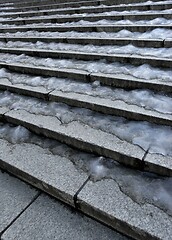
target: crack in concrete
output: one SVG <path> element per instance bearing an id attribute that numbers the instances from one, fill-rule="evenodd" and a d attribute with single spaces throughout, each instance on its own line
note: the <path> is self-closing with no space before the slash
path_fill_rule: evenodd
<path id="1" fill-rule="evenodd" d="M 44 147 L 40 144 L 35 143 L 27 141 L 20 143 L 13 143 L 11 142 L 7 139 L 0 138 L 1 139 L 6 141 L 12 145 L 12 146 L 25 144 L 29 144 L 41 147 L 42 149 L 47 150 L 50 152 L 48 153 L 44 153 L 44 154 L 56 156 L 57 155 L 61 157 L 65 157 L 66 158 L 75 166 L 76 170 L 78 170 L 77 162 L 74 162 L 73 157 L 67 154 L 66 156 L 62 154 L 55 154 L 52 150 L 51 148 L 45 147 Z M 143 200 L 146 202 L 142 203 L 136 200 L 122 188 L 122 185 L 115 179 L 111 177 L 105 177 L 105 179 L 111 179 L 115 181 L 118 186 L 120 190 L 124 195 L 128 197 L 134 202 L 140 205 L 141 206 L 147 203 L 153 205 L 158 208 L 162 210 L 163 212 L 167 212 L 162 208 L 164 207 L 157 206 L 157 205 L 153 203 L 148 200 Z M 74 200 L 76 208 L 78 208 L 79 205 L 77 203 L 77 197 L 80 191 L 81 191 L 88 181 L 89 180 L 95 182 L 92 179 L 90 174 L 88 175 L 88 171 L 86 169 L 82 167 L 81 169 L 79 166 L 79 170 L 80 170 L 86 173 L 88 176 L 88 178 L 81 187 L 76 193 L 74 197 Z M 102 178 L 100 181 L 103 180 Z M 166 213 L 169 215 L 171 214 Z"/>

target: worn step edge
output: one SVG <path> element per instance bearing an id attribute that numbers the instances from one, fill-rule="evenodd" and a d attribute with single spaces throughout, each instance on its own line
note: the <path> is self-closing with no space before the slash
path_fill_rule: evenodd
<path id="1" fill-rule="evenodd" d="M 54 42 L 59 43 L 78 44 L 82 44 L 82 45 L 86 44 L 103 45 L 119 45 L 121 46 L 131 44 L 138 47 L 149 47 L 160 48 L 164 47 L 168 48 L 172 46 L 172 40 L 167 38 L 165 39 L 148 39 L 144 38 L 144 39 L 131 38 L 125 37 L 127 38 L 107 38 L 87 37 L 76 37 L 78 38 L 70 37 L 31 37 L 33 36 L 25 37 L 9 37 L 3 36 L 5 37 L 0 36 L 0 41 L 7 42 L 11 41 L 16 42 L 14 41 L 30 42 L 35 43 L 38 41 L 48 43 Z"/>
<path id="2" fill-rule="evenodd" d="M 0 149 L 0 168 L 31 184 L 31 185 L 48 193 L 62 201 L 74 207 L 75 208 L 74 197 L 79 188 L 81 187 L 88 177 L 86 173 L 77 171 L 75 167 L 71 161 L 67 158 L 56 155 L 51 155 L 47 150 L 40 147 L 36 145 L 27 143 L 21 144 L 12 144 L 5 140 L 0 139 L 1 144 Z M 14 150 L 10 153 L 10 149 Z M 49 169 L 49 172 L 46 170 Z"/>
<path id="3" fill-rule="evenodd" d="M 43 87 L 37 87 L 25 86 L 21 84 L 17 84 L 13 85 L 7 81 L 2 81 L 0 78 L 0 90 L 8 91 L 19 94 L 29 96 L 36 97 L 48 101 L 61 102 L 69 105 L 75 107 L 86 108 L 97 112 L 124 117 L 131 120 L 143 121 L 147 121 L 153 123 L 163 125 L 167 125 L 172 126 L 172 115 L 160 113 L 152 110 L 146 110 L 146 109 L 133 104 L 132 105 L 128 104 L 121 100 L 113 100 L 97 97 L 75 93 L 66 93 L 61 91 L 53 90 L 47 90 Z"/>
<path id="4" fill-rule="evenodd" d="M 92 198 L 88 202 L 84 197 L 85 190 L 90 187 L 90 184 L 104 184 L 104 182 L 93 183 L 87 178 L 84 182 L 84 176 L 82 177 L 83 183 L 75 194 L 76 195 L 70 194 L 62 189 L 62 187 L 58 184 L 64 176 L 64 173 L 61 177 L 56 175 L 54 178 L 60 181 L 56 181 L 56 185 L 52 183 L 45 178 L 44 181 L 44 174 L 40 176 L 39 172 L 30 172 L 26 164 L 25 156 L 30 156 L 27 152 L 27 143 L 23 148 L 19 145 L 14 147 L 13 151 L 10 151 L 9 142 L 3 141 L 4 146 L 6 142 L 6 151 L 2 151 L 0 155 L 0 168 L 7 172 L 12 174 L 20 179 L 45 192 L 51 195 L 57 199 L 63 202 L 68 204 L 82 212 L 88 216 L 90 216 L 94 219 L 99 221 L 113 228 L 114 229 L 138 240 L 142 239 L 143 240 L 152 239 L 152 234 L 145 228 L 142 225 L 138 227 L 137 224 L 132 223 L 126 218 L 122 219 L 119 215 L 110 214 L 108 210 L 103 210 L 95 206 L 92 202 L 93 194 L 91 190 L 88 197 Z M 115 182 L 112 180 L 104 180 L 112 183 L 113 188 L 110 189 L 116 191 Z M 16 157 L 15 152 L 18 150 L 21 154 Z M 113 201 L 117 201 L 118 199 L 116 196 L 114 200 L 114 193 L 113 196 Z M 120 207 L 123 214 L 124 212 L 124 208 Z M 124 203 L 127 196 L 123 196 Z M 40 154 L 39 161 L 43 159 Z M 140 220 L 140 215 L 137 215 L 138 220 Z M 32 162 L 34 157 L 30 157 Z M 145 211 L 140 209 L 145 215 Z M 14 161 L 13 162 L 12 158 L 17 160 Z M 107 187 L 105 191 L 108 191 L 108 187 Z M 109 204 L 111 210 L 114 211 Z M 37 164 L 34 168 L 37 169 Z M 58 160 L 56 164 L 58 166 Z M 96 195 L 98 194 L 96 191 Z M 149 216 L 151 217 L 151 213 Z M 57 166 L 54 167 L 57 168 Z M 108 198 L 111 199 L 111 197 Z"/>
<path id="5" fill-rule="evenodd" d="M 59 32 L 73 31 L 84 32 L 104 32 L 102 31 L 109 32 L 118 32 L 125 29 L 126 30 L 128 30 L 132 32 L 144 32 L 153 30 L 156 28 L 172 29 L 172 25 L 150 25 L 146 24 L 148 25 L 90 25 L 66 26 L 38 26 L 34 27 L 30 26 L 23 26 L 13 27 L 7 28 L 9 27 L 0 28 L 0 32 L 3 33 L 11 32 L 14 33 L 20 31 L 20 32 L 35 31 L 40 31 L 48 32 L 46 31 Z"/>
<path id="6" fill-rule="evenodd" d="M 0 67 L 5 68 L 11 71 L 27 74 L 52 77 L 68 78 L 71 79 L 78 81 L 87 82 L 93 82 L 98 80 L 103 85 L 111 86 L 119 88 L 134 89 L 149 89 L 157 92 L 162 91 L 167 93 L 171 93 L 172 91 L 172 83 L 170 82 L 165 83 L 155 80 L 151 80 L 135 79 L 131 77 L 127 76 L 117 76 L 110 74 L 103 74 L 96 73 L 91 74 L 87 72 L 82 70 L 70 69 L 62 69 L 43 67 L 38 67 L 27 65 L 17 64 L 19 63 L 13 64 L 9 64 L 1 62 L 0 63 Z"/>
<path id="7" fill-rule="evenodd" d="M 19 54 L 24 54 L 35 57 L 47 58 L 68 59 L 73 59 L 89 61 L 93 61 L 100 60 L 104 59 L 109 62 L 115 62 L 126 63 L 135 65 L 148 64 L 154 67 L 158 67 L 171 68 L 172 66 L 172 59 L 166 58 L 153 57 L 145 56 L 141 56 L 133 54 L 112 54 L 98 53 L 94 53 L 71 51 L 56 50 L 56 51 L 49 50 L 35 49 L 34 48 L 30 50 L 29 48 L 1 48 L 0 46 L 0 53 Z"/>
<path id="8" fill-rule="evenodd" d="M 162 210 L 155 206 L 148 203 L 140 204 L 136 202 L 131 198 L 127 194 L 123 193 L 119 185 L 113 180 L 109 179 L 105 179 L 94 183 L 90 181 L 85 185 L 78 195 L 77 200 L 78 208 L 83 212 L 102 222 L 131 237 L 138 240 L 167 240 L 171 234 L 171 227 L 172 221 L 170 216 Z"/>
<path id="9" fill-rule="evenodd" d="M 93 153 L 113 159 L 125 165 L 130 166 L 137 169 L 144 170 L 144 160 L 146 152 L 142 149 L 136 145 L 131 144 L 116 137 L 116 136 L 88 126 L 76 121 L 66 124 L 62 125 L 60 121 L 55 117 L 37 115 L 29 113 L 23 110 L 16 111 L 12 110 L 7 112 L 1 117 L 5 122 L 12 123 L 16 125 L 21 125 L 27 128 L 34 133 L 43 135 L 50 138 L 57 140 L 68 145 L 87 152 Z M 147 170 L 153 170 L 153 172 L 162 175 L 168 176 L 172 176 L 172 169 L 168 161 L 166 166 L 163 165 L 161 170 L 161 164 L 156 165 L 156 162 L 151 162 L 151 169 L 148 166 L 150 161 L 147 161 Z M 152 167 L 155 163 L 155 168 Z"/>
<path id="10" fill-rule="evenodd" d="M 144 150 L 137 146 L 121 140 L 114 135 L 110 134 L 83 124 L 79 122 L 75 121 L 68 124 L 63 124 L 55 117 L 45 116 L 41 115 L 37 115 L 29 113 L 24 110 L 15 111 L 11 110 L 3 115 L 4 120 L 10 123 L 23 126 L 34 132 L 59 141 L 80 149 L 83 150 L 105 156 L 105 157 L 109 157 L 124 164 L 140 169 L 143 164 L 142 159 L 145 154 Z"/>

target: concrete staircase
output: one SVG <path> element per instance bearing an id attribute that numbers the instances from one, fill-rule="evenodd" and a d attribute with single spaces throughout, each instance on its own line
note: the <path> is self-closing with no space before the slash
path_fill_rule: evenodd
<path id="1" fill-rule="evenodd" d="M 3 1 L 0 5 L 0 91 L 0 168 L 39 189 L 70 205 L 85 214 L 134 239 L 171 239 L 172 231 L 172 191 L 170 187 L 172 172 L 172 79 L 171 75 L 172 59 L 172 1 L 154 1 L 150 2 L 140 1 L 110 1 L 106 0 L 92 1 L 68 1 L 64 3 L 60 0 L 49 0 L 20 2 L 22 1 Z M 8 239 L 8 235 L 2 235 L 2 239 Z"/>

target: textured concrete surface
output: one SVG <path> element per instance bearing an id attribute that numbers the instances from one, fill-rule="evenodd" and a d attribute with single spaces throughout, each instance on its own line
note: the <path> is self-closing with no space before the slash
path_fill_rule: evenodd
<path id="1" fill-rule="evenodd" d="M 22 214 L 22 215 L 2 236 L 2 240 L 15 240 L 13 239 L 22 240 L 53 240 L 51 239 L 60 240 L 70 240 L 72 239 L 81 240 L 129 240 L 129 238 L 125 237 L 118 233 L 87 217 L 80 213 L 75 212 L 75 210 L 70 208 L 55 200 L 43 194 Z"/>
<path id="2" fill-rule="evenodd" d="M 164 18 L 171 19 L 172 17 L 172 15 L 168 13 L 145 13 L 129 14 L 125 14 L 121 13 L 123 14 L 111 15 L 102 14 L 100 17 L 99 15 L 95 16 L 69 16 L 53 17 L 46 16 L 43 18 L 36 18 L 36 17 L 31 19 L 29 18 L 25 18 L 25 21 L 19 19 L 19 20 L 13 19 L 15 20 L 5 20 L 4 19 L 3 24 L 9 24 L 21 25 L 39 23 L 62 23 L 77 22 L 81 20 L 88 21 L 93 21 L 91 22 L 102 20 L 100 19 L 105 19 L 111 21 L 116 21 L 125 19 L 137 21 L 142 20 L 151 20 L 157 18 Z"/>
<path id="3" fill-rule="evenodd" d="M 80 187 L 87 178 L 86 174 L 77 170 L 71 161 L 63 157 L 56 155 L 52 155 L 49 151 L 38 146 L 33 144 L 16 144 L 14 145 L 4 140 L 0 139 L 0 167 L 16 175 L 20 178 L 60 199 L 61 200 L 69 204 L 73 205 L 73 198 L 75 194 Z"/>
<path id="4" fill-rule="evenodd" d="M 169 39 L 165 39 L 164 46 L 165 44 L 165 47 L 171 48 L 172 46 L 172 38 L 167 38 Z"/>
<path id="5" fill-rule="evenodd" d="M 145 170 L 151 171 L 152 170 L 156 169 L 159 174 L 161 175 L 172 176 L 172 156 L 165 156 L 158 154 L 148 154 L 145 159 Z M 157 167 L 158 168 L 160 169 L 158 171 Z M 162 167 L 159 168 L 159 166 L 160 166 Z"/>
<path id="6" fill-rule="evenodd" d="M 0 90 L 8 91 L 28 96 L 40 98 L 46 100 L 48 99 L 48 93 L 51 91 L 41 86 L 37 87 L 30 86 L 23 84 L 13 84 L 6 78 L 1 78 L 0 81 Z"/>
<path id="7" fill-rule="evenodd" d="M 49 99 L 52 101 L 62 101 L 62 102 L 72 106 L 89 108 L 89 109 L 107 114 L 113 114 L 119 116 L 125 117 L 129 119 L 133 119 L 142 121 L 146 121 L 159 124 L 163 124 L 172 126 L 172 115 L 168 114 L 165 114 L 154 111 L 148 110 L 142 107 L 135 105 L 128 104 L 123 101 L 119 100 L 114 100 L 108 99 L 87 95 L 76 93 L 71 93 L 54 90 L 49 95 Z"/>
<path id="8" fill-rule="evenodd" d="M 79 194 L 78 197 L 78 204 L 81 210 L 86 213 L 112 226 L 119 231 L 120 231 L 139 240 L 144 239 L 144 240 L 151 239 L 157 239 L 170 240 L 172 235 L 172 218 L 164 212 L 158 208 L 152 205 L 148 204 L 139 204 L 135 202 L 129 197 L 122 192 L 116 182 L 112 180 L 104 180 L 95 183 L 91 182 L 88 182 Z"/>
<path id="9" fill-rule="evenodd" d="M 139 167 L 145 152 L 141 148 L 137 146 L 121 140 L 114 135 L 107 133 L 76 121 L 71 122 L 67 124 L 63 124 L 55 117 L 44 116 L 31 114 L 25 111 L 21 110 L 13 111 L 13 110 L 5 114 L 5 119 L 9 122 L 29 128 L 32 131 L 43 134 L 48 137 L 52 138 L 86 151 L 97 153 L 97 154 L 112 158 L 118 161 L 132 166 Z"/>
<path id="10" fill-rule="evenodd" d="M 3 116 L 9 109 L 5 107 L 1 107 L 0 105 L 0 118 L 1 120 Z"/>
<path id="11" fill-rule="evenodd" d="M 38 191 L 32 188 L 28 185 L 13 177 L 12 177 L 5 173 L 2 173 L 0 169 L 0 233 L 7 228 L 16 217 L 31 203 L 34 198 L 38 193 Z"/>
<path id="12" fill-rule="evenodd" d="M 48 90 L 42 86 L 38 87 L 34 87 L 26 85 L 20 84 L 13 84 L 7 79 L 0 79 L 0 90 L 8 91 L 24 95 L 40 98 L 46 100 L 61 102 L 65 103 L 72 106 L 79 107 L 83 107 L 106 114 L 111 114 L 124 117 L 128 119 L 138 120 L 143 121 L 147 121 L 152 123 L 161 124 L 172 126 L 172 116 L 169 114 L 165 114 L 143 108 L 136 105 L 130 105 L 120 100 L 114 100 L 97 97 L 76 93 L 67 93 L 56 90 L 52 91 Z M 1 108 L 2 114 L 4 112 Z"/>
<path id="13" fill-rule="evenodd" d="M 68 51 L 60 50 L 46 50 L 38 49 L 20 48 L 0 48 L 0 52 L 2 53 L 17 54 L 24 54 L 35 57 L 38 56 L 44 58 L 55 58 L 62 59 L 60 58 L 71 59 L 84 60 L 89 61 L 93 61 L 105 59 L 108 62 L 112 62 L 129 63 L 135 65 L 148 64 L 155 67 L 163 67 L 168 68 L 172 67 L 172 61 L 171 59 L 155 57 L 144 56 L 140 56 L 135 54 L 115 54 L 95 53 L 91 53 L 87 54 L 86 52 Z"/>
<path id="14" fill-rule="evenodd" d="M 107 85 L 111 86 L 116 87 L 131 89 L 149 89 L 155 91 L 159 91 L 161 88 L 161 91 L 166 92 L 172 92 L 172 83 L 170 82 L 164 82 L 160 79 L 154 79 L 148 80 L 133 78 L 135 77 L 126 76 L 123 74 L 115 74 L 117 75 L 98 73 L 94 73 L 90 75 L 91 81 L 94 81 L 99 80 L 103 85 Z"/>
<path id="15" fill-rule="evenodd" d="M 55 32 L 76 31 L 81 32 L 96 32 L 94 31 L 103 32 L 103 31 L 110 32 L 116 32 L 120 31 L 124 29 L 134 32 L 145 32 L 149 30 L 150 31 L 156 28 L 160 28 L 171 29 L 172 27 L 170 24 L 166 25 L 165 24 L 161 25 L 150 25 L 146 24 L 148 25 L 91 25 L 85 26 L 87 25 L 79 26 L 59 26 L 55 27 L 47 26 L 35 26 L 34 28 L 31 26 L 21 26 L 4 28 L 1 27 L 0 29 L 1 33 L 8 33 L 6 32 L 14 33 L 19 31 L 22 32 L 31 31 L 36 30 L 34 31 L 39 31 L 50 32 L 48 31 Z"/>

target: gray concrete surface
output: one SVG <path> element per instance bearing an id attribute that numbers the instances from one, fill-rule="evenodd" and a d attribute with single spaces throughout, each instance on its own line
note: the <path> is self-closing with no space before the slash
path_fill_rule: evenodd
<path id="1" fill-rule="evenodd" d="M 123 74 L 118 74 L 114 75 L 112 74 L 94 73 L 90 74 L 86 71 L 74 69 L 60 68 L 61 69 L 55 68 L 41 67 L 37 67 L 29 65 L 20 64 L 16 63 L 17 64 L 11 64 L 0 62 L 0 66 L 12 71 L 21 73 L 38 75 L 52 77 L 68 78 L 71 79 L 84 82 L 93 82 L 99 80 L 102 85 L 106 85 L 116 87 L 131 89 L 148 89 L 156 91 L 160 90 L 166 93 L 171 93 L 172 91 L 172 82 L 165 82 L 161 81 L 161 78 L 154 80 L 153 79 L 149 80 L 139 79 L 132 77 L 127 76 Z"/>
<path id="2" fill-rule="evenodd" d="M 172 82 L 165 82 L 161 81 L 161 77 L 160 79 L 150 79 L 152 80 L 138 79 L 133 77 L 127 76 L 120 74 L 113 75 L 109 74 L 98 73 L 94 73 L 89 76 L 92 82 L 99 80 L 102 85 L 107 85 L 115 87 L 130 89 L 148 89 L 156 91 L 158 91 L 160 90 L 167 93 L 171 93 L 172 91 Z"/>
<path id="3" fill-rule="evenodd" d="M 156 48 L 165 47 L 167 48 L 172 46 L 172 40 L 168 39 L 147 39 L 127 38 L 129 37 L 123 38 L 107 38 L 87 37 L 76 37 L 78 38 L 70 37 L 36 37 L 32 36 L 26 37 L 6 37 L 0 36 L 0 41 L 7 41 L 5 42 L 11 41 L 15 42 L 16 41 L 30 42 L 35 43 L 38 41 L 49 43 L 53 42 L 60 43 L 79 44 L 86 44 L 105 45 L 119 45 L 121 46 L 129 44 L 140 47 L 152 47 Z"/>
<path id="4" fill-rule="evenodd" d="M 167 174 L 168 176 L 172 176 L 172 156 L 165 156 L 158 154 L 150 154 L 150 153 L 148 154 L 147 155 L 145 159 L 145 170 L 151 171 L 151 169 L 155 169 L 159 166 L 161 166 L 162 167 L 158 169 L 160 170 L 156 172 L 162 175 L 166 175 Z"/>
<path id="5" fill-rule="evenodd" d="M 142 163 L 142 159 L 144 155 L 145 151 L 137 146 L 121 140 L 114 135 L 107 133 L 76 121 L 73 121 L 67 124 L 63 124 L 55 117 L 44 116 L 31 114 L 25 111 L 21 110 L 13 111 L 13 110 L 5 114 L 5 119 L 9 122 L 14 124 L 21 125 L 27 128 L 36 133 L 42 134 L 50 138 L 52 138 L 73 146 L 74 147 L 101 155 L 115 159 L 117 161 L 125 163 L 125 164 L 139 168 Z"/>
<path id="6" fill-rule="evenodd" d="M 112 21 L 119 21 L 124 19 L 136 21 L 141 20 L 152 20 L 156 18 L 164 18 L 171 19 L 172 17 L 172 15 L 167 13 L 140 13 L 142 14 L 136 13 L 138 14 L 124 14 L 110 15 L 102 14 L 101 16 L 97 15 L 93 16 L 70 16 L 52 17 L 46 16 L 43 18 L 25 18 L 24 22 L 23 19 L 19 20 L 15 19 L 11 20 L 5 20 L 4 19 L 3 24 L 7 24 L 9 25 L 13 24 L 18 25 L 24 25 L 38 23 L 62 23 L 77 22 L 81 20 L 88 21 L 92 22 L 102 20 L 100 19 L 104 19 Z M 0 23 L 2 23 L 1 20 Z"/>
<path id="7" fill-rule="evenodd" d="M 172 126 L 172 116 L 168 114 L 159 113 L 155 111 L 148 110 L 133 104 L 133 105 L 128 104 L 123 101 L 119 100 L 113 100 L 97 97 L 75 93 L 67 93 L 56 90 L 52 91 L 48 90 L 41 86 L 39 87 L 34 87 L 26 85 L 20 84 L 13 84 L 6 78 L 2 79 L 1 77 L 0 82 L 0 90 L 9 91 L 18 94 L 29 96 L 51 101 L 58 102 L 62 102 L 71 106 L 91 109 L 91 110 L 104 113 L 105 114 L 110 114 L 124 117 L 128 119 L 143 121 L 147 121 L 152 123 Z M 5 113 L 5 108 L 3 112 L 1 107 L 1 114 Z"/>
<path id="8" fill-rule="evenodd" d="M 149 202 L 149 200 L 139 201 L 137 193 L 133 195 L 123 190 L 118 181 L 110 180 L 104 180 L 94 183 L 89 180 L 81 191 L 80 187 L 89 177 L 79 169 L 67 158 L 51 154 L 48 150 L 30 143 L 14 144 L 0 138 L 0 168 L 6 170 L 23 180 L 61 200 L 79 209 L 83 212 L 121 232 L 138 240 L 171 240 L 172 232 L 172 218 L 164 207 Z M 95 222 L 43 194 L 37 200 L 33 200 L 38 192 L 20 181 L 0 172 L 0 199 L 1 203 L 0 212 L 0 232 L 9 227 L 2 236 L 2 240 L 68 239 L 79 239 L 83 240 L 94 239 L 109 239 L 124 240 L 129 239 Z M 0 120 L 22 125 L 39 134 L 54 138 L 80 149 L 113 158 L 118 161 L 145 170 L 167 176 L 172 176 L 172 157 L 155 154 L 147 154 L 137 146 L 122 141 L 116 137 L 77 122 L 71 122 L 65 125 L 55 117 L 36 115 L 23 111 L 9 111 L 5 108 L 0 108 Z M 149 2 L 143 5 L 146 0 L 125 0 L 75 1 L 63 3 L 63 0 L 54 0 L 54 3 L 47 0 L 41 2 L 29 0 L 23 3 L 19 1 L 14 9 L 3 10 L 9 14 L 0 17 L 13 17 L 10 21 L 5 19 L 4 23 L 25 25 L 31 23 L 46 22 L 59 23 L 83 20 L 95 21 L 103 18 L 111 20 L 130 19 L 130 20 L 149 19 L 160 17 L 172 18 L 171 14 L 158 13 L 133 14 L 113 16 L 77 16 L 56 17 L 50 16 L 56 12 L 65 14 L 102 12 L 115 10 L 119 11 L 130 10 L 155 10 L 170 9 L 172 4 L 153 4 Z M 128 107 L 125 103 L 116 102 L 119 107 L 114 107 L 111 101 L 97 98 L 81 96 L 74 94 L 61 94 L 55 90 L 50 96 L 50 92 L 43 88 L 35 88 L 18 84 L 13 85 L 6 79 L 0 79 L 0 86 L 1 90 L 10 90 L 19 94 L 29 95 L 48 100 L 65 101 L 69 104 L 104 112 L 132 118 L 146 120 L 158 123 L 171 125 L 172 120 L 171 116 L 156 113 L 132 106 Z M 93 74 L 80 70 L 37 67 L 21 64 L 10 64 L 0 63 L 0 66 L 16 72 L 46 76 L 52 76 L 68 78 L 78 81 L 89 82 L 98 80 L 104 85 L 130 89 L 149 89 L 156 91 L 172 92 L 172 82 L 163 82 L 160 78 L 156 80 L 145 80 L 137 79 L 123 75 Z M 19 31 L 23 34 L 30 30 L 52 32 L 63 32 L 68 31 L 89 32 L 117 32 L 121 30 L 128 30 L 134 32 L 147 32 L 157 28 L 166 29 L 172 29 L 172 25 L 97 25 L 99 24 L 74 26 L 67 24 L 63 26 L 20 26 L 16 27 L 4 26 L 0 28 L 0 33 L 15 33 Z M 109 45 L 117 44 L 122 45 L 131 44 L 143 47 L 172 47 L 172 39 L 122 39 L 100 39 L 68 38 L 50 39 L 46 38 L 45 42 L 59 41 L 69 43 Z M 161 67 L 171 67 L 171 60 L 124 55 L 105 56 L 108 61 L 124 61 L 136 65 L 146 63 Z M 85 54 L 68 52 L 56 53 L 43 51 L 42 55 L 49 57 L 71 58 L 75 57 L 79 59 L 92 60 L 102 59 L 104 54 Z M 20 54 L 32 52 L 25 49 L 1 50 Z M 171 195 L 162 196 L 165 201 L 170 202 Z M 111 6 L 123 3 L 131 3 L 131 5 L 123 6 Z M 14 40 L 4 36 L 0 40 L 5 41 Z M 24 21 L 13 18 L 17 17 L 28 17 Z M 37 38 L 27 37 L 28 41 L 37 41 Z M 37 19 L 38 15 L 43 15 L 44 19 Z M 22 212 L 31 202 L 32 204 L 22 214 Z M 134 6 L 133 2 L 139 2 L 139 6 Z M 101 3 L 110 5 L 103 8 Z M 35 52 L 40 58 L 40 50 Z M 31 15 L 36 17 L 30 19 Z M 96 6 L 95 10 L 92 6 Z"/>
<path id="9" fill-rule="evenodd" d="M 72 239 L 79 240 L 129 240 L 129 238 L 125 237 L 118 233 L 87 217 L 82 214 L 77 212 L 73 209 L 43 194 L 22 214 L 22 215 L 2 236 L 2 240 L 12 240 L 16 239 L 19 240 L 53 240 L 70 240 Z"/>
<path id="10" fill-rule="evenodd" d="M 2 173 L 0 169 L 0 233 L 5 230 L 18 215 L 31 203 L 34 198 L 38 193 L 38 191 L 28 185 L 13 177 L 12 177 L 5 173 Z"/>
<path id="11" fill-rule="evenodd" d="M 140 204 L 134 201 L 129 197 L 122 192 L 119 187 L 117 183 L 113 180 L 103 180 L 98 182 L 94 183 L 90 181 L 85 186 L 79 194 L 78 197 L 78 204 L 81 210 L 86 213 L 108 224 L 118 230 L 136 239 L 141 240 L 151 240 L 156 239 L 171 240 L 172 232 L 172 217 L 158 208 L 152 205 L 146 203 L 144 204 Z"/>
<path id="12" fill-rule="evenodd" d="M 13 84 L 6 78 L 0 78 L 0 90 L 8 91 L 19 94 L 33 97 L 40 98 L 46 100 L 48 100 L 48 94 L 52 91 L 48 90 L 42 86 L 36 87 L 31 86 L 24 84 Z"/>
<path id="13" fill-rule="evenodd" d="M 101 98 L 96 96 L 96 97 L 93 96 L 76 93 L 67 93 L 56 90 L 53 90 L 49 95 L 49 99 L 52 101 L 59 101 L 65 103 L 69 105 L 78 107 L 92 109 L 90 110 L 101 112 L 105 114 L 110 114 L 124 117 L 128 119 L 140 120 L 141 121 L 146 121 L 158 124 L 163 124 L 167 125 L 172 126 L 172 116 L 169 114 L 158 113 L 158 112 L 145 109 L 145 108 L 137 106 L 137 105 L 128 104 L 123 101 L 119 100 L 113 101 L 110 99 Z"/>
<path id="14" fill-rule="evenodd" d="M 145 25 L 90 25 L 69 26 L 52 26 L 54 27 L 48 26 L 34 26 L 34 28 L 31 26 L 25 26 L 7 27 L 0 28 L 0 32 L 3 33 L 8 33 L 6 32 L 12 33 L 19 32 L 17 31 L 24 32 L 36 30 L 34 31 L 39 31 L 50 32 L 48 31 L 55 32 L 75 31 L 82 32 L 104 32 L 102 31 L 109 32 L 116 32 L 120 31 L 124 29 L 134 32 L 144 32 L 153 30 L 156 28 L 172 29 L 172 27 L 169 23 L 168 25 L 163 24 L 151 25 L 147 25 L 149 24 Z"/>
<path id="15" fill-rule="evenodd" d="M 141 3 L 137 5 L 132 5 L 132 4 L 124 6 L 115 5 L 107 6 L 101 7 L 103 6 L 95 6 L 95 8 L 91 8 L 90 6 L 83 8 L 62 9 L 58 9 L 55 5 L 52 10 L 51 8 L 51 11 L 44 10 L 40 11 L 26 12 L 17 12 L 4 15 L 7 17 L 28 17 L 45 15 L 62 14 L 75 14 L 76 12 L 79 13 L 99 13 L 113 11 L 118 11 L 133 10 L 137 10 L 146 11 L 151 9 L 152 10 L 163 10 L 172 8 L 172 4 L 170 3 L 162 4 L 164 3 L 157 3 L 153 5 L 149 4 L 150 3 L 146 4 Z"/>
<path id="16" fill-rule="evenodd" d="M 52 155 L 49 151 L 38 146 L 33 144 L 11 144 L 5 140 L 0 139 L 0 167 L 7 171 L 28 182 L 34 186 L 42 190 L 71 205 L 74 205 L 73 200 L 74 195 L 84 182 L 87 178 L 86 174 L 78 171 L 70 160 L 60 156 L 56 155 Z"/>
<path id="17" fill-rule="evenodd" d="M 50 50 L 35 49 L 23 48 L 0 48 L 0 52 L 2 53 L 17 54 L 24 54 L 35 57 L 39 56 L 41 58 L 52 58 L 57 59 L 72 59 L 90 61 L 95 61 L 104 59 L 108 62 L 115 62 L 126 63 L 138 66 L 138 65 L 145 64 L 149 64 L 150 66 L 166 68 L 171 68 L 172 66 L 172 60 L 168 58 L 151 57 L 147 56 L 141 56 L 134 54 L 115 54 L 95 53 L 91 53 L 87 54 L 87 53 L 81 51 L 77 52 L 78 51 Z"/>
<path id="18" fill-rule="evenodd" d="M 3 116 L 9 109 L 5 107 L 1 107 L 0 105 L 0 120 L 2 120 Z"/>

